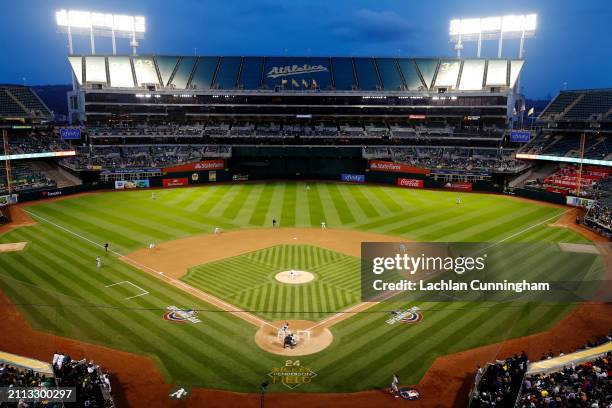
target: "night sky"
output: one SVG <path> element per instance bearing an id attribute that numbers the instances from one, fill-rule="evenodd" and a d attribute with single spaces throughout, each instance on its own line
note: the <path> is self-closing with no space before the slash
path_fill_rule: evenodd
<path id="1" fill-rule="evenodd" d="M 427 56 L 454 56 L 455 52 L 448 39 L 449 20 L 453 18 L 538 13 L 537 37 L 526 42 L 526 63 L 522 79 L 522 91 L 530 98 L 546 98 L 564 88 L 570 89 L 612 87 L 612 0 L 581 0 L 512 1 L 484 0 L 479 1 L 349 0 L 135 0 L 124 1 L 64 0 L 4 0 L 0 12 L 0 82 L 20 84 L 70 84 L 69 68 L 65 58 L 67 51 L 66 36 L 57 32 L 54 13 L 61 8 L 144 15 L 147 20 L 147 33 L 139 49 L 140 54 L 208 55 L 263 55 Z M 504 45 L 506 57 L 517 57 L 519 41 L 507 41 Z M 75 43 L 75 53 L 89 53 L 89 38 L 79 38 Z M 111 52 L 110 39 L 99 39 L 96 44 L 98 53 Z M 496 57 L 497 44 L 491 41 L 483 49 L 483 56 Z M 466 46 L 463 57 L 475 56 L 475 46 Z M 121 40 L 119 52 L 130 53 L 127 40 Z"/>

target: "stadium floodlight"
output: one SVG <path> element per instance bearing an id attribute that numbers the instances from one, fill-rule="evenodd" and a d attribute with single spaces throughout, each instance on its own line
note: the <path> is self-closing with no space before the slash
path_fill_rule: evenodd
<path id="1" fill-rule="evenodd" d="M 130 44 L 135 55 L 138 44 L 137 39 L 143 39 L 146 31 L 146 25 L 145 18 L 141 16 L 134 16 L 74 10 L 67 10 L 63 9 L 56 12 L 56 23 L 60 31 L 67 33 L 69 45 L 69 53 L 73 54 L 72 39 L 73 34 L 90 36 L 91 49 L 91 53 L 95 55 L 95 36 L 112 37 L 113 54 L 116 54 L 116 37 L 127 38 L 131 39 Z"/>
<path id="2" fill-rule="evenodd" d="M 528 14 L 526 15 L 510 15 L 494 17 L 456 19 L 450 20 L 449 34 L 451 41 L 455 43 L 458 56 L 459 58 L 463 47 L 463 42 L 468 41 L 478 41 L 477 56 L 480 57 L 481 49 L 481 44 L 483 40 L 498 40 L 498 58 L 501 58 L 503 43 L 504 39 L 520 38 L 519 58 L 523 58 L 523 51 L 524 39 L 530 37 L 534 36 L 537 25 L 537 14 Z"/>

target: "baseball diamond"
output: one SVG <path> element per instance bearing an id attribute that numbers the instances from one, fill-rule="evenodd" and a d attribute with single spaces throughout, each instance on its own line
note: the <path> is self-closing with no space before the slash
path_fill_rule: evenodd
<path id="1" fill-rule="evenodd" d="M 609 59 L 612 2 L 531 2 L 527 11 L 502 2 L 435 2 L 282 0 L 85 2 L 73 10 L 56 1 L 23 0 L 2 4 L 0 85 L 0 408 L 235 408 L 373 408 L 403 405 L 420 408 L 547 407 L 612 407 L 612 94 Z"/>
<path id="2" fill-rule="evenodd" d="M 570 229 L 549 226 L 567 210 L 504 196 L 462 194 L 463 205 L 455 205 L 457 193 L 398 189 L 386 187 L 329 183 L 301 182 L 280 182 L 264 184 L 222 185 L 162 191 L 154 202 L 147 191 L 90 194 L 27 206 L 22 209 L 38 224 L 9 231 L 0 237 L 0 242 L 30 242 L 24 251 L 3 254 L 0 258 L 2 288 L 36 329 L 152 357 L 168 382 L 247 392 L 268 368 L 278 365 L 278 358 L 259 349 L 253 341 L 257 327 L 231 314 L 217 313 L 222 309 L 177 286 L 172 286 L 119 259 L 153 241 L 159 244 L 153 251 L 163 251 L 164 245 L 188 236 L 205 234 L 221 241 L 234 230 L 261 227 L 277 217 L 283 227 L 316 228 L 323 218 L 334 229 L 374 232 L 409 240 L 452 241 L 542 241 L 578 243 L 589 242 Z M 417 383 L 437 356 L 546 330 L 574 308 L 575 304 L 530 303 L 525 305 L 455 302 L 437 304 L 425 303 L 412 305 L 381 303 L 330 326 L 334 341 L 327 349 L 301 359 L 325 381 L 314 381 L 301 392 L 356 391 L 385 386 L 389 371 L 396 370 L 408 383 Z M 182 280 L 195 288 L 225 300 L 232 307 L 250 312 L 267 321 L 305 319 L 314 322 L 337 314 L 359 302 L 359 259 L 339 252 L 293 241 L 192 267 Z M 273 281 L 274 273 L 291 268 L 312 271 L 318 278 L 307 285 L 291 287 Z M 425 319 L 410 327 L 385 324 L 389 310 L 418 306 Z M 201 323 L 174 325 L 162 319 L 169 305 L 197 311 Z M 100 273 L 90 264 L 102 242 L 109 242 L 113 252 L 104 257 Z M 102 290 L 110 282 L 129 281 L 149 293 L 132 299 L 141 291 L 129 285 L 118 285 Z M 206 247 L 185 247 L 183 253 L 206 251 Z M 547 254 L 534 254 L 534 263 L 546 262 Z M 256 230 L 262 236 L 278 232 L 270 228 Z M 212 236 L 215 225 L 229 231 Z M 290 389 L 274 385 L 274 391 L 284 392 Z M 47 304 L 56 305 L 47 314 Z M 233 246 L 231 238 L 224 245 Z"/>

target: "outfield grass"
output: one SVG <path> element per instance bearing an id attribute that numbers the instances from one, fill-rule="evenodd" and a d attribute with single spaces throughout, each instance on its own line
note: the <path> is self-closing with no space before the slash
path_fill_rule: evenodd
<path id="1" fill-rule="evenodd" d="M 19 228 L 0 236 L 0 243 L 29 241 L 26 251 L 0 254 L 0 285 L 36 329 L 153 357 L 168 382 L 230 390 L 255 392 L 271 368 L 282 365 L 283 359 L 260 350 L 253 341 L 256 328 L 124 263 L 112 255 L 104 256 L 103 272 L 97 273 L 94 259 L 103 251 L 83 237 L 98 243 L 108 242 L 121 254 L 149 244 L 212 231 L 217 225 L 225 230 L 269 226 L 275 218 L 282 226 L 317 227 L 325 220 L 329 227 L 378 232 L 421 241 L 507 241 L 587 242 L 569 229 L 546 227 L 565 210 L 495 195 L 469 194 L 328 183 L 310 183 L 310 192 L 303 183 L 279 183 L 222 185 L 159 191 L 157 200 L 152 200 L 150 191 L 91 194 L 61 201 L 43 203 L 27 208 L 39 221 L 39 225 Z M 451 303 L 421 303 L 425 320 L 415 325 L 386 325 L 387 311 L 406 304 L 381 304 L 332 328 L 335 340 L 331 347 L 318 354 L 301 358 L 302 363 L 319 374 L 312 383 L 297 390 L 304 392 L 352 391 L 388 385 L 390 372 L 398 372 L 403 382 L 416 383 L 437 356 L 547 329 L 573 308 L 573 304 L 503 304 L 455 302 Z M 202 323 L 177 325 L 162 320 L 166 307 L 171 305 L 199 310 Z M 148 295 L 126 299 L 139 293 L 132 285 L 104 286 L 126 280 L 148 291 Z M 311 305 L 318 314 L 335 313 L 321 305 Z M 289 391 L 279 384 L 270 391 Z M 235 294 L 236 303 L 249 302 Z M 64 227 L 84 238 L 78 237 L 58 227 Z M 459 195 L 464 204 L 454 204 Z M 197 270 L 188 279 L 197 280 Z"/>

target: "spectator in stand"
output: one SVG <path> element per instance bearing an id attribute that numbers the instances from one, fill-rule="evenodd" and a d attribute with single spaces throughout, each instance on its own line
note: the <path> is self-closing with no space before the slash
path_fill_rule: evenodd
<path id="1" fill-rule="evenodd" d="M 608 353 L 605 357 L 599 358 L 594 361 L 574 366 L 566 367 L 561 371 L 553 373 L 533 375 L 526 377 L 524 384 L 524 390 L 517 406 L 524 407 L 608 407 L 612 404 L 612 383 L 608 378 L 612 373 L 612 353 Z"/>

